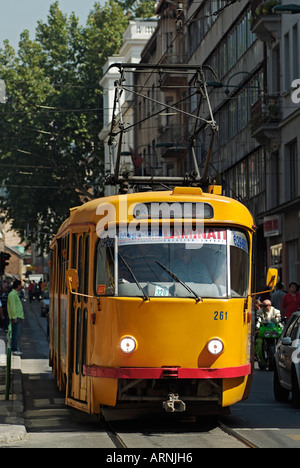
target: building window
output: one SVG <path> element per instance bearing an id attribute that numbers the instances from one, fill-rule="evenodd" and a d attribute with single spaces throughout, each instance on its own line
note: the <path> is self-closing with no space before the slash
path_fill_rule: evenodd
<path id="1" fill-rule="evenodd" d="M 247 178 L 248 180 L 247 173 L 247 166 L 246 161 L 241 161 L 237 166 L 237 175 L 236 179 L 237 185 L 236 190 L 238 199 L 239 199 L 243 200 L 247 198 Z"/>
<path id="2" fill-rule="evenodd" d="M 286 33 L 284 37 L 284 85 L 286 90 L 290 89 L 291 85 L 290 66 L 290 44 L 289 33 Z"/>
<path id="3" fill-rule="evenodd" d="M 229 139 L 233 138 L 237 133 L 237 103 L 236 99 L 234 99 L 230 102 L 229 107 L 229 115 L 228 113 L 229 121 Z"/>
<path id="4" fill-rule="evenodd" d="M 264 167 L 264 160 L 262 150 L 257 151 L 249 157 L 248 162 L 249 186 L 249 198 L 252 198 L 260 194 L 263 188 L 264 184 L 262 179 L 264 172 L 263 165 Z"/>
<path id="5" fill-rule="evenodd" d="M 237 58 L 237 51 L 238 53 L 237 44 L 237 31 L 235 28 L 230 35 L 227 42 L 228 46 L 228 69 L 230 69 L 236 64 Z"/>
<path id="6" fill-rule="evenodd" d="M 279 160 L 279 153 L 280 152 L 276 151 L 271 154 L 270 161 L 270 173 L 271 187 L 271 191 L 268 202 L 268 207 L 271 209 L 276 207 L 280 204 L 280 200 L 279 196 L 280 192 L 279 189 L 280 185 Z"/>
<path id="7" fill-rule="evenodd" d="M 265 157 L 263 148 L 260 148 L 245 159 L 237 164 L 225 173 L 225 194 L 230 197 L 235 197 L 240 200 L 247 200 L 261 195 L 265 190 Z"/>
<path id="8" fill-rule="evenodd" d="M 271 253 L 271 266 L 278 268 L 282 268 L 282 243 L 278 244 L 277 244 L 270 247 Z"/>
<path id="9" fill-rule="evenodd" d="M 288 145 L 287 144 L 287 149 L 286 153 L 287 157 L 287 166 L 286 164 L 287 170 L 286 178 L 287 194 L 286 192 L 287 197 L 287 201 L 292 200 L 298 196 L 298 159 L 297 140 L 296 140 Z"/>
<path id="10" fill-rule="evenodd" d="M 142 103 L 143 102 L 139 101 L 138 106 L 138 116 L 139 124 L 139 128 L 141 128 L 142 112 Z"/>
<path id="11" fill-rule="evenodd" d="M 219 43 L 217 47 L 205 64 L 211 66 L 215 71 L 218 77 L 222 80 L 223 78 L 249 48 L 255 40 L 255 35 L 251 32 L 249 19 L 252 13 L 248 10 L 241 20 Z M 189 33 L 189 45 L 188 49 L 191 56 L 199 44 L 203 37 L 202 33 L 198 36 L 196 31 L 190 28 Z"/>
<path id="12" fill-rule="evenodd" d="M 295 24 L 292 31 L 293 41 L 292 45 L 293 49 L 293 61 L 292 59 L 293 72 L 292 79 L 298 79 L 299 77 L 299 53 L 298 34 L 298 24 Z"/>
<path id="13" fill-rule="evenodd" d="M 288 264 L 289 278 L 289 282 L 294 281 L 298 282 L 297 281 L 298 265 L 298 239 L 287 243 L 288 249 Z"/>
<path id="14" fill-rule="evenodd" d="M 242 91 L 232 97 L 229 103 L 227 102 L 222 106 L 216 115 L 216 119 L 219 125 L 220 129 L 218 134 L 220 147 L 227 143 L 230 139 L 234 137 L 249 124 L 251 115 L 250 114 L 250 109 L 252 104 L 258 100 L 259 85 L 262 81 L 262 73 L 259 73 L 243 86 Z M 238 89 L 238 84 L 236 84 L 236 85 Z"/>

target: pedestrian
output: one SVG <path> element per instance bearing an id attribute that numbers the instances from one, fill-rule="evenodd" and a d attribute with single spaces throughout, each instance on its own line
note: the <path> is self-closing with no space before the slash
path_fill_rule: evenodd
<path id="1" fill-rule="evenodd" d="M 5 318 L 4 316 L 2 304 L 1 299 L 0 302 L 0 320 L 1 324 L 0 325 L 0 329 L 4 327 L 4 322 Z"/>
<path id="2" fill-rule="evenodd" d="M 22 284 L 20 280 L 15 280 L 13 283 L 13 290 L 9 293 L 7 305 L 8 309 L 8 313 L 12 326 L 12 341 L 11 350 L 14 355 L 20 355 L 22 354 L 19 349 L 19 342 L 21 331 L 21 324 L 24 319 L 24 312 L 22 303 L 19 296 L 19 293 L 22 288 Z"/>
<path id="3" fill-rule="evenodd" d="M 29 284 L 28 288 L 29 302 L 31 303 L 33 298 L 34 292 L 34 283 L 30 281 Z"/>
<path id="4" fill-rule="evenodd" d="M 35 301 L 36 299 L 39 300 L 39 297 L 38 286 L 34 280 L 33 281 L 33 297 Z"/>
<path id="5" fill-rule="evenodd" d="M 258 310 L 262 308 L 262 304 L 260 300 L 258 299 L 256 299 L 254 303 L 253 307 L 255 314 L 256 314 Z"/>
<path id="6" fill-rule="evenodd" d="M 276 291 L 272 294 L 271 299 L 273 306 L 281 312 L 282 318 L 284 318 L 284 316 L 282 310 L 282 304 L 283 298 L 286 294 L 286 292 L 284 290 L 284 286 L 282 282 L 278 282 L 276 286 Z"/>
<path id="7" fill-rule="evenodd" d="M 287 320 L 299 307 L 300 309 L 300 294 L 297 290 L 298 286 L 296 282 L 291 282 L 289 285 L 289 291 L 284 297 L 282 303 L 282 310 Z"/>
<path id="8" fill-rule="evenodd" d="M 3 282 L 1 299 L 3 312 L 4 318 L 4 331 L 7 332 L 8 330 L 9 320 L 7 308 L 8 295 L 10 291 L 10 288 L 7 282 Z"/>

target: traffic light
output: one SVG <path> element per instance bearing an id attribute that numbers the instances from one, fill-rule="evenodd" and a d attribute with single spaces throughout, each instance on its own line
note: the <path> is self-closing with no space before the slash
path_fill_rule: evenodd
<path id="1" fill-rule="evenodd" d="M 10 259 L 11 255 L 9 253 L 1 252 L 0 255 L 0 274 L 2 275 L 4 274 L 5 268 L 8 264 L 8 260 Z"/>

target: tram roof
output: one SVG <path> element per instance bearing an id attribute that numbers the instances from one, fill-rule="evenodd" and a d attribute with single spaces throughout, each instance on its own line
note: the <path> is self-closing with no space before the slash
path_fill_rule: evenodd
<path id="1" fill-rule="evenodd" d="M 186 187 L 188 188 L 178 187 L 171 191 L 142 192 L 123 195 L 118 195 L 100 198 L 88 202 L 78 207 L 70 209 L 70 216 L 61 226 L 56 237 L 60 237 L 69 228 L 76 230 L 76 227 L 89 225 L 94 228 L 104 215 L 107 217 L 107 221 L 127 222 L 133 219 L 133 207 L 137 204 L 161 203 L 166 202 L 170 204 L 175 202 L 184 203 L 205 203 L 213 207 L 213 215 L 210 219 L 205 219 L 205 223 L 212 224 L 243 226 L 253 231 L 253 218 L 248 209 L 242 204 L 236 200 L 221 195 L 217 195 L 210 193 L 205 193 L 199 188 Z"/>

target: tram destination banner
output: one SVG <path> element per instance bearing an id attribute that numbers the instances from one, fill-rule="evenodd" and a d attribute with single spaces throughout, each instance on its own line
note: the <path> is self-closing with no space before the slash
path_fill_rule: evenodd
<path id="1" fill-rule="evenodd" d="M 97 208 L 96 213 L 99 218 L 96 228 L 97 234 L 99 238 L 114 237 L 117 233 L 118 228 L 119 238 L 133 238 L 136 236 L 147 238 L 166 237 L 174 237 L 174 229 L 175 231 L 175 237 L 180 237 L 184 233 L 185 236 L 200 235 L 204 232 L 204 220 L 213 218 L 213 208 L 210 204 L 201 202 L 175 202 L 171 203 L 167 202 L 139 203 L 132 203 L 127 205 L 126 197 L 119 204 L 118 214 L 114 204 L 108 203 L 100 203 Z M 160 233 L 163 226 L 164 232 Z"/>

